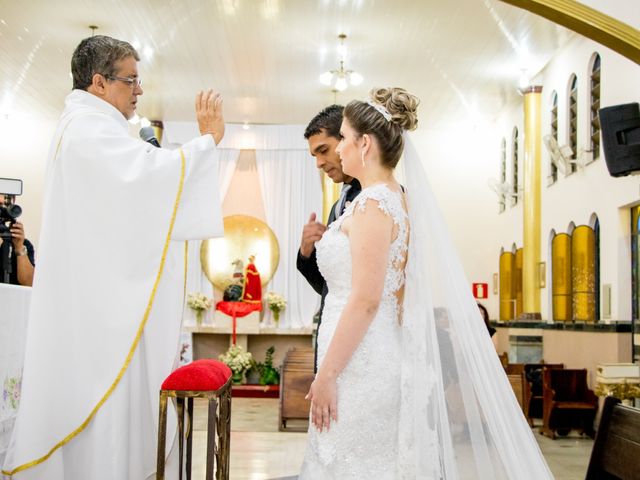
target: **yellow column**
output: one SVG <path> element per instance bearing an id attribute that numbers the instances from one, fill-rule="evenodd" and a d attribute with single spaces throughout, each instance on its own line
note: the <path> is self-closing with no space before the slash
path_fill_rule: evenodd
<path id="1" fill-rule="evenodd" d="M 322 184 L 323 196 L 323 207 L 322 218 L 316 219 L 323 222 L 326 226 L 330 212 L 333 205 L 339 198 L 342 184 L 337 184 L 323 172 L 320 172 Z"/>
<path id="2" fill-rule="evenodd" d="M 521 318 L 534 320 L 541 318 L 540 309 L 540 290 L 539 267 L 541 253 L 541 96 L 542 86 L 531 86 L 523 89 L 524 100 L 524 195 L 523 206 L 524 216 L 523 220 L 524 230 L 523 279 L 523 312 Z"/>

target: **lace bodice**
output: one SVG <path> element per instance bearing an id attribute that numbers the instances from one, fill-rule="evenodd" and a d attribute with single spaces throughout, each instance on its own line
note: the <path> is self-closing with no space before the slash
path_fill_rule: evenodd
<path id="1" fill-rule="evenodd" d="M 400 319 L 401 294 L 405 281 L 404 267 L 407 255 L 409 231 L 408 218 L 403 205 L 402 193 L 391 190 L 386 184 L 378 184 L 364 189 L 352 203 L 348 205 L 343 214 L 329 226 L 323 237 L 316 245 L 318 266 L 327 283 L 328 289 L 330 294 L 346 300 L 351 292 L 352 264 L 348 237 L 341 229 L 343 222 L 357 210 L 364 211 L 371 200 L 383 212 L 393 219 L 395 236 L 389 251 L 389 257 L 381 302 L 381 309 L 391 309 L 396 318 Z"/>

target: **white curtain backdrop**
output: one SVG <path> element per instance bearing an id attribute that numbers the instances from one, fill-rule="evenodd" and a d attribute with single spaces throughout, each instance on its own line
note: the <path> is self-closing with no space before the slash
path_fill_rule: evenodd
<path id="1" fill-rule="evenodd" d="M 224 137 L 219 145 L 220 149 L 277 150 L 308 150 L 308 144 L 304 137 L 305 125 L 251 125 L 246 130 L 243 125 L 235 124 L 226 124 Z M 169 147 L 183 144 L 199 135 L 197 123 L 193 122 L 164 121 L 163 146 Z"/>
<path id="2" fill-rule="evenodd" d="M 278 240 L 280 249 L 280 262 L 277 270 L 267 289 L 283 295 L 287 302 L 287 307 L 280 317 L 279 327 L 284 328 L 298 328 L 311 326 L 314 314 L 319 306 L 319 297 L 297 270 L 296 265 L 296 257 L 299 246 L 302 229 L 312 211 L 320 215 L 322 207 L 322 190 L 317 169 L 307 150 L 256 150 L 256 162 L 268 225 L 274 232 Z M 265 315 L 272 314 L 268 310 Z"/>
<path id="3" fill-rule="evenodd" d="M 220 176 L 222 200 L 226 194 L 238 158 L 239 150 L 248 149 L 256 151 L 256 161 L 267 223 L 278 239 L 280 250 L 280 261 L 277 271 L 263 293 L 273 291 L 284 296 L 288 303 L 285 312 L 281 315 L 279 324 L 280 328 L 298 328 L 311 326 L 314 314 L 319 306 L 319 297 L 296 269 L 296 260 L 302 229 L 311 212 L 322 213 L 322 194 L 320 178 L 314 162 L 309 153 L 303 125 L 250 125 L 249 130 L 238 124 L 226 124 L 224 137 L 219 145 L 220 149 L 234 159 L 234 167 L 224 167 L 222 160 Z M 208 296 L 213 296 L 212 286 L 201 271 L 199 256 L 200 242 L 191 242 L 190 247 L 187 292 L 200 291 Z M 196 122 L 169 122 L 164 122 L 163 146 L 178 146 L 199 134 Z M 269 321 L 270 311 L 265 310 L 265 319 Z"/>
<path id="4" fill-rule="evenodd" d="M 201 240 L 193 240 L 189 242 L 187 266 L 187 282 L 186 289 L 187 293 L 200 292 L 211 298 L 213 297 L 213 287 L 201 268 L 200 257 Z M 236 149 L 220 149 L 219 164 L 219 179 L 220 201 L 223 202 L 231 183 L 231 181 L 237 166 L 240 150 Z"/>

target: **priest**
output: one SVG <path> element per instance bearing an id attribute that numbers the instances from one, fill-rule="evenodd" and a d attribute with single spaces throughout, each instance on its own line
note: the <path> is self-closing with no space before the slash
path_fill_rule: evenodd
<path id="1" fill-rule="evenodd" d="M 138 98 L 143 92 L 137 65 L 140 56 L 129 43 L 104 36 L 93 36 L 80 42 L 72 57 L 73 91 L 68 95 L 48 156 L 38 268 L 36 272 L 29 319 L 20 408 L 2 472 L 13 479 L 82 480 L 142 479 L 154 477 L 158 410 L 158 392 L 162 381 L 173 369 L 178 354 L 185 281 L 185 241 L 223 235 L 218 183 L 218 165 L 216 147 L 224 132 L 221 97 L 211 91 L 197 94 L 195 109 L 201 135 L 176 151 L 158 148 L 128 135 L 128 119 L 134 115 Z M 175 433 L 175 414 L 169 423 Z"/>

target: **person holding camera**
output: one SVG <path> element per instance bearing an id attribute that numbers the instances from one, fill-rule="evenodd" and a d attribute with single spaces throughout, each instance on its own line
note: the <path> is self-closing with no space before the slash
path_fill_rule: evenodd
<path id="1" fill-rule="evenodd" d="M 9 226 L 13 245 L 13 255 L 11 255 L 11 271 L 9 281 L 10 284 L 26 286 L 32 286 L 34 273 L 35 261 L 35 251 L 32 244 L 25 236 L 24 227 L 21 222 L 15 221 Z M 5 204 L 5 199 L 4 195 L 0 194 L 0 205 Z"/>

